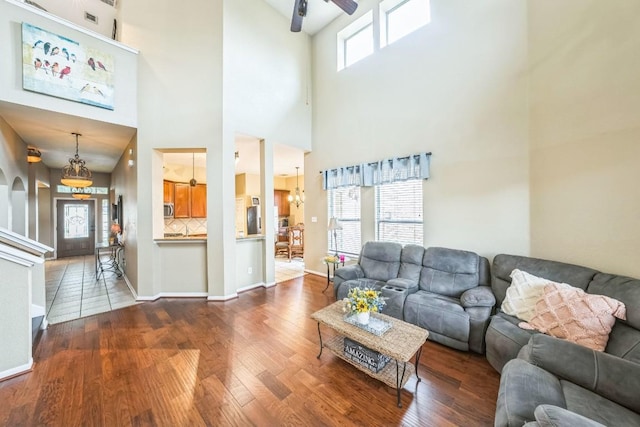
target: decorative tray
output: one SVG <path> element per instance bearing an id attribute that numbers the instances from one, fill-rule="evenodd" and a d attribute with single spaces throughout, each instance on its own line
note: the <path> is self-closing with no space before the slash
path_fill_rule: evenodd
<path id="1" fill-rule="evenodd" d="M 355 314 L 348 314 L 343 318 L 346 322 L 375 335 L 380 336 L 390 329 L 392 325 L 391 323 L 373 316 L 374 315 L 370 316 L 369 324 L 362 324 L 357 322 Z"/>

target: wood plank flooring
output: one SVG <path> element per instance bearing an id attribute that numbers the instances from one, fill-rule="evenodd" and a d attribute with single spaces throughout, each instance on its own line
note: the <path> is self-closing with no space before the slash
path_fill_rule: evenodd
<path id="1" fill-rule="evenodd" d="M 243 426 L 247 425 L 264 426 L 488 426 L 493 424 L 499 377 L 482 355 L 461 352 L 430 342 L 424 344 L 419 371 L 422 383 L 411 378 L 402 391 L 403 409 L 395 406 L 395 391 L 360 372 L 326 351 L 317 359 L 318 349 L 317 324 L 310 317 L 311 313 L 333 302 L 330 292 L 322 294 L 327 278 L 308 274 L 265 290 L 261 288 L 240 294 L 239 298 L 226 302 L 208 302 L 202 299 L 164 299 L 51 326 L 43 333 L 37 346 L 32 372 L 0 383 L 0 426 Z"/>

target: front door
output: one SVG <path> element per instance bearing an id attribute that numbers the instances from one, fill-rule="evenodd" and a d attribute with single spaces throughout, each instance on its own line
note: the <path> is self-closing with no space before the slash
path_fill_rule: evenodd
<path id="1" fill-rule="evenodd" d="M 85 255 L 93 255 L 95 247 L 95 204 L 94 200 L 57 200 L 57 258 Z"/>

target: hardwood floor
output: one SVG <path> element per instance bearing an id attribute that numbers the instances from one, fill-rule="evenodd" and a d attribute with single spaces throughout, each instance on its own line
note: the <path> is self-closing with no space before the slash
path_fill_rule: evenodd
<path id="1" fill-rule="evenodd" d="M 42 335 L 35 352 L 33 372 L 0 383 L 0 426 L 194 426 L 207 425 L 306 426 L 329 425 L 476 426 L 493 424 L 499 377 L 483 356 L 461 352 L 430 342 L 424 345 L 419 369 L 422 383 L 411 378 L 402 392 L 403 409 L 395 406 L 395 392 L 325 351 L 319 361 L 317 325 L 310 317 L 311 313 L 333 302 L 333 296 L 321 294 L 327 278 L 308 274 L 303 278 L 294 279 L 267 290 L 259 289 L 243 293 L 237 299 L 222 303 L 195 299 L 164 299 L 51 326 Z"/>

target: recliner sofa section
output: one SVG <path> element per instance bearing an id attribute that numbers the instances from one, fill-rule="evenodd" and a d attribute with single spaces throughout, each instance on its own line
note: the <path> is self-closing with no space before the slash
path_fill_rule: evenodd
<path id="1" fill-rule="evenodd" d="M 489 261 L 473 252 L 444 248 L 424 248 L 418 245 L 401 245 L 389 242 L 367 242 L 363 247 L 358 264 L 343 267 L 336 270 L 334 280 L 334 291 L 337 300 L 346 297 L 350 289 L 357 287 L 368 287 L 381 291 L 386 300 L 385 314 L 404 320 L 429 330 L 429 339 L 460 350 L 483 353 L 485 333 L 495 301 L 490 285 Z"/>
<path id="2" fill-rule="evenodd" d="M 492 268 L 492 287 L 497 299 L 498 311 L 492 318 L 486 334 L 486 356 L 491 365 L 501 373 L 501 378 L 494 426 L 511 426 L 582 425 L 589 426 L 640 425 L 640 293 L 640 280 L 627 277 L 602 273 L 590 268 L 553 261 L 504 254 L 495 256 Z M 515 268 L 542 278 L 575 286 L 590 294 L 604 295 L 625 303 L 627 320 L 616 319 L 604 351 L 598 351 L 564 340 L 533 331 L 521 329 L 517 324 L 522 321 L 499 310 L 511 281 L 510 274 Z"/>

